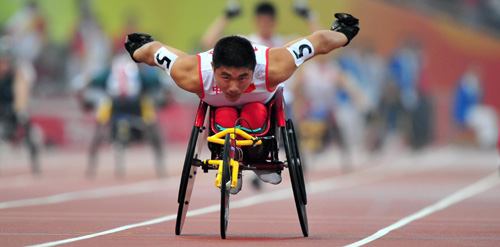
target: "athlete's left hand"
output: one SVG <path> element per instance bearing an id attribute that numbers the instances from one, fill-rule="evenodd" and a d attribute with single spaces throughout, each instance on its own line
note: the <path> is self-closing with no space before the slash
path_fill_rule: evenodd
<path id="1" fill-rule="evenodd" d="M 345 13 L 336 13 L 334 16 L 338 19 L 331 25 L 331 30 L 343 33 L 347 37 L 348 41 L 344 46 L 347 46 L 350 42 L 357 34 L 359 31 L 359 19 L 349 14 Z"/>
<path id="2" fill-rule="evenodd" d="M 133 33 L 128 35 L 124 44 L 126 49 L 129 53 L 132 59 L 137 63 L 139 63 L 139 61 L 135 60 L 133 56 L 134 52 L 145 44 L 154 41 L 151 35 L 146 34 L 142 33 Z"/>

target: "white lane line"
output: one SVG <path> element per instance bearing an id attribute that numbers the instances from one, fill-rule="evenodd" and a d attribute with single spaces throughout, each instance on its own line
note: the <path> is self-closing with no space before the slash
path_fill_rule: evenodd
<path id="1" fill-rule="evenodd" d="M 308 195 L 352 187 L 384 180 L 390 178 L 395 177 L 413 172 L 420 172 L 443 167 L 434 164 L 425 166 L 418 166 L 418 169 L 408 169 L 415 167 L 413 164 L 400 164 L 406 159 L 393 160 L 384 165 L 375 167 L 360 171 L 338 176 L 307 184 Z M 158 218 L 138 223 L 128 225 L 88 235 L 52 242 L 44 243 L 32 246 L 42 247 L 43 246 L 53 246 L 87 239 L 114 233 L 133 228 L 145 226 L 173 220 L 176 219 L 176 213 Z M 262 203 L 276 201 L 286 199 L 292 197 L 291 188 L 288 188 L 254 196 L 231 202 L 231 209 L 246 207 Z M 207 207 L 187 212 L 187 217 L 189 217 L 216 212 L 220 210 L 220 204 Z M 438 158 L 431 154 L 433 160 Z M 389 169 L 382 170 L 384 167 Z M 444 166 L 450 165 L 446 163 Z"/>
<path id="2" fill-rule="evenodd" d="M 442 199 L 436 203 L 425 208 L 411 215 L 404 218 L 389 226 L 378 231 L 374 234 L 366 238 L 354 243 L 344 246 L 347 247 L 357 247 L 362 246 L 375 240 L 382 237 L 390 232 L 414 221 L 420 219 L 433 213 L 446 208 L 452 205 L 474 196 L 481 193 L 500 185 L 500 180 L 496 172 L 488 176 L 447 197 Z"/>
<path id="3" fill-rule="evenodd" d="M 416 166 L 411 162 L 404 162 L 406 159 L 393 160 L 384 165 L 371 168 L 361 171 L 338 176 L 307 184 L 308 194 L 313 194 L 352 187 L 375 182 L 411 173 L 417 173 L 452 165 L 457 165 L 450 162 L 449 153 L 442 154 L 445 148 L 434 151 L 431 155 L 420 156 L 430 160 L 440 160 L 436 163 L 424 162 L 425 165 Z M 37 247 L 48 246 L 53 246 L 87 239 L 114 233 L 133 228 L 156 224 L 176 219 L 176 213 L 162 217 L 146 221 L 140 223 L 132 224 L 92 234 L 58 241 L 32 245 Z M 246 207 L 262 203 L 276 201 L 286 199 L 292 197 L 291 188 L 287 188 L 242 199 L 237 201 L 231 202 L 231 209 Z M 220 210 L 220 204 L 207 207 L 187 212 L 187 217 L 196 216 L 216 212 Z M 461 159 L 456 161 L 468 162 L 469 161 Z"/>
<path id="4" fill-rule="evenodd" d="M 424 171 L 450 165 L 454 165 L 465 160 L 460 160 L 450 159 L 450 154 L 446 153 L 447 147 L 444 147 L 422 156 L 425 160 L 433 160 L 434 162 L 421 161 L 422 165 L 415 166 L 408 158 L 400 157 L 384 164 L 359 171 L 335 177 L 331 180 L 324 180 L 323 183 L 332 183 L 363 184 L 355 182 L 361 179 L 363 183 L 380 181 L 389 178 L 411 173 Z M 52 204 L 80 200 L 102 198 L 112 196 L 119 196 L 143 193 L 152 191 L 156 189 L 162 188 L 162 186 L 158 186 L 157 182 L 167 182 L 169 186 L 174 186 L 178 183 L 177 179 L 168 178 L 164 180 L 156 180 L 106 188 L 100 188 L 92 190 L 70 192 L 48 196 L 4 202 L 0 202 L 0 210 L 3 209 Z M 440 165 L 435 164 L 436 159 Z M 317 186 L 320 190 L 323 186 Z"/>
<path id="5" fill-rule="evenodd" d="M 348 175 L 334 177 L 308 184 L 307 189 L 309 195 L 324 192 L 357 186 L 382 180 L 394 175 L 378 176 L 364 176 L 364 171 L 363 173 L 358 174 L 364 177 L 356 177 L 354 172 Z M 174 214 L 165 216 L 138 223 L 127 225 L 97 233 L 82 236 L 73 238 L 39 244 L 28 246 L 29 247 L 43 247 L 54 246 L 78 241 L 114 233 L 134 228 L 175 220 L 178 215 Z M 244 198 L 230 203 L 231 209 L 242 208 L 259 204 L 287 199 L 293 197 L 293 194 L 291 188 L 284 189 Z M 220 203 L 206 207 L 195 210 L 189 211 L 188 210 L 187 217 L 196 216 L 220 211 Z"/>
<path id="6" fill-rule="evenodd" d="M 39 244 L 28 246 L 26 247 L 46 247 L 59 245 L 78 241 L 114 233 L 134 228 L 175 220 L 178 214 L 169 215 L 138 223 L 123 226 L 105 231 L 73 238 Z M 276 201 L 292 197 L 291 190 L 290 188 L 286 189 L 280 190 L 261 195 L 255 196 L 250 197 L 233 202 L 231 202 L 231 209 L 241 208 L 266 202 Z M 220 204 L 214 205 L 190 211 L 187 213 L 186 217 L 196 216 L 211 213 L 218 212 L 220 209 Z"/>
<path id="7" fill-rule="evenodd" d="M 137 194 L 159 190 L 175 186 L 178 182 L 178 179 L 169 178 L 164 180 L 155 180 L 136 183 L 111 187 L 80 191 L 64 193 L 49 196 L 4 202 L 0 202 L 0 209 L 14 208 L 32 206 L 52 204 L 73 201 L 89 199 L 103 198 L 115 196 L 119 196 Z"/>

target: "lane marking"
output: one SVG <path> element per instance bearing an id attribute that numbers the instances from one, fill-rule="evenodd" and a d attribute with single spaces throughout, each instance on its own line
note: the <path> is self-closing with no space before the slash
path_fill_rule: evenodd
<path id="1" fill-rule="evenodd" d="M 458 163 L 469 162 L 464 159 L 450 159 L 450 149 L 446 146 L 421 156 L 418 163 L 425 165 L 414 165 L 411 158 L 399 157 L 383 164 L 361 170 L 347 174 L 338 175 L 331 181 L 325 180 L 324 183 L 352 183 L 357 180 L 361 179 L 363 183 L 379 181 L 408 174 L 422 172 L 451 165 L 455 165 Z M 177 186 L 178 179 L 168 178 L 163 180 L 154 180 L 132 184 L 83 191 L 69 192 L 48 196 L 12 201 L 0 202 L 0 209 L 14 208 L 32 206 L 60 203 L 79 200 L 103 198 L 110 196 L 120 196 L 136 194 L 153 191 L 148 189 L 148 185 L 155 190 L 161 187 L 154 187 L 158 181 L 166 181 L 168 185 Z M 467 155 L 475 160 L 473 155 Z M 456 155 L 452 155 L 451 157 L 457 157 Z M 434 164 L 439 162 L 439 165 Z"/>
<path id="2" fill-rule="evenodd" d="M 73 238 L 39 244 L 27 246 L 28 247 L 47 247 L 70 243 L 83 240 L 118 232 L 134 228 L 175 220 L 178 214 L 169 215 L 138 223 L 123 226 L 115 228 L 105 231 L 96 233 Z M 291 188 L 286 188 L 288 189 L 284 189 L 272 192 L 261 195 L 253 196 L 236 201 L 231 203 L 231 209 L 241 208 L 250 206 L 262 203 L 267 202 L 277 201 L 292 197 Z M 220 207 L 219 203 L 214 205 L 190 211 L 187 213 L 186 217 L 190 217 L 212 213 L 220 211 Z"/>
<path id="3" fill-rule="evenodd" d="M 307 190 L 309 195 L 357 186 L 383 180 L 395 176 L 398 172 L 393 173 L 387 172 L 378 176 L 368 169 L 363 171 L 330 178 L 307 184 Z M 96 233 L 73 238 L 39 244 L 28 246 L 29 247 L 46 247 L 69 243 L 97 237 L 122 231 L 134 228 L 175 220 L 178 214 L 172 214 L 138 223 L 123 226 Z M 289 186 L 288 188 L 274 191 L 241 199 L 230 203 L 231 210 L 232 209 L 242 208 L 259 204 L 287 199 L 293 197 L 292 189 Z M 216 204 L 210 206 L 194 210 L 188 211 L 186 217 L 191 217 L 220 211 L 220 204 Z M 381 167 L 375 167 L 374 170 L 379 170 Z M 429 166 L 435 168 L 437 166 Z"/>
<path id="4" fill-rule="evenodd" d="M 497 172 L 496 172 L 482 179 L 475 183 L 470 185 L 451 195 L 442 199 L 434 204 L 427 207 L 415 213 L 404 218 L 389 226 L 378 231 L 374 234 L 366 238 L 354 243 L 344 246 L 347 247 L 357 247 L 362 246 L 375 240 L 382 237 L 392 231 L 402 227 L 407 224 L 427 216 L 433 213 L 444 209 L 457 203 L 474 196 L 500 185 L 500 180 Z"/>
<path id="5" fill-rule="evenodd" d="M 52 204 L 79 200 L 103 198 L 115 196 L 119 196 L 137 194 L 159 190 L 176 186 L 178 182 L 178 179 L 169 178 L 162 180 L 155 180 L 136 183 L 105 188 L 94 189 L 88 190 L 64 193 L 41 197 L 19 200 L 3 202 L 0 202 L 0 209 L 16 208 L 23 207 L 42 205 Z"/>
<path id="6" fill-rule="evenodd" d="M 386 179 L 408 174 L 424 172 L 452 165 L 456 165 L 456 162 L 461 163 L 467 162 L 467 159 L 450 159 L 448 147 L 444 147 L 426 155 L 419 156 L 420 160 L 418 162 L 433 160 L 434 162 L 422 162 L 425 165 L 416 166 L 411 160 L 403 158 L 398 160 L 393 160 L 385 165 L 377 166 L 370 168 L 361 171 L 338 176 L 308 184 L 308 194 L 313 194 L 351 187 L 379 181 Z M 32 245 L 37 247 L 48 246 L 53 246 L 87 239 L 114 233 L 133 228 L 155 224 L 176 219 L 176 213 L 158 218 L 138 223 L 128 225 L 93 234 L 58 241 Z M 293 197 L 291 192 L 291 188 L 271 192 L 242 199 L 231 203 L 231 209 L 240 208 L 267 202 L 282 200 Z M 220 210 L 220 204 L 207 207 L 187 212 L 187 217 L 189 217 L 216 212 Z M 439 160 L 438 164 L 434 163 L 437 160 Z"/>
<path id="7" fill-rule="evenodd" d="M 117 186 L 83 191 L 70 192 L 64 193 L 41 197 L 19 200 L 0 202 L 0 209 L 14 208 L 32 206 L 60 203 L 71 201 L 102 198 L 110 196 L 119 196 L 143 193 L 148 192 L 148 187 L 151 187 L 155 189 L 162 188 L 159 186 L 155 186 L 158 180 L 154 180 L 121 186 Z M 373 180 L 377 181 L 388 178 L 390 173 L 383 173 L 383 177 L 373 176 L 373 171 L 377 171 L 389 167 L 394 166 L 394 167 L 391 171 L 398 171 L 395 167 L 401 167 L 400 162 L 405 161 L 404 157 L 399 159 L 396 159 L 383 165 L 377 166 L 363 170 L 347 174 L 345 174 L 334 177 L 335 179 L 346 180 L 351 180 L 361 176 L 366 173 L 370 173 L 369 177 L 364 179 Z M 178 179 L 169 178 L 165 179 L 169 184 L 174 183 L 176 187 L 178 183 Z M 396 175 L 401 175 L 397 172 L 396 172 Z"/>

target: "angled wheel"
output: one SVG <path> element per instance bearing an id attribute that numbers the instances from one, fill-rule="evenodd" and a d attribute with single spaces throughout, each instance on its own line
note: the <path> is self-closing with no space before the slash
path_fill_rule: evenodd
<path id="1" fill-rule="evenodd" d="M 32 173 L 35 174 L 40 174 L 41 170 L 39 162 L 39 152 L 40 146 L 36 145 L 38 144 L 35 140 L 35 130 L 34 126 L 30 123 L 28 123 L 26 127 L 25 126 L 27 135 L 26 136 L 25 141 L 28 147 L 30 157 Z"/>
<path id="2" fill-rule="evenodd" d="M 288 168 L 290 175 L 291 182 L 294 198 L 295 203 L 302 232 L 305 238 L 308 236 L 308 223 L 306 210 L 304 201 L 302 198 L 301 187 L 300 183 L 299 175 L 297 171 L 296 158 L 293 151 L 294 149 L 290 140 L 287 128 L 285 127 L 281 127 L 281 135 L 285 149 Z"/>
<path id="3" fill-rule="evenodd" d="M 228 133 L 225 138 L 225 141 L 223 153 L 223 166 L 221 184 L 220 190 L 221 194 L 220 225 L 221 238 L 224 239 L 226 238 L 227 227 L 228 223 L 229 211 L 229 200 L 231 185 L 231 181 L 230 174 L 231 168 L 230 164 L 232 159 L 234 158 L 235 146 L 235 141 L 231 139 Z"/>
<path id="4" fill-rule="evenodd" d="M 298 141 L 292 120 L 288 119 L 286 123 L 288 135 L 288 138 L 290 142 L 292 150 L 292 153 L 295 158 L 295 164 L 297 174 L 297 178 L 299 183 L 300 193 L 301 191 L 301 197 L 305 205 L 307 205 L 307 196 L 304 177 L 303 173 L 304 165 L 300 156 Z"/>
<path id="5" fill-rule="evenodd" d="M 194 159 L 198 156 L 197 151 L 197 143 L 199 142 L 198 138 L 201 131 L 201 127 L 194 126 L 191 134 L 186 154 L 180 182 L 178 197 L 178 201 L 179 205 L 177 215 L 175 231 L 176 235 L 180 235 L 181 233 L 188 208 L 196 174 L 197 167 L 192 165 Z"/>
<path id="6" fill-rule="evenodd" d="M 115 151 L 115 177 L 118 178 L 124 178 L 125 176 L 125 153 L 126 145 L 120 141 L 116 141 L 114 145 Z"/>

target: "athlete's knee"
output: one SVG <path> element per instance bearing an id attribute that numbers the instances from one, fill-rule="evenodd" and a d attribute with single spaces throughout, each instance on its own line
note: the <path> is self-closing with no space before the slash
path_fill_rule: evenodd
<path id="1" fill-rule="evenodd" d="M 238 110 L 232 107 L 220 107 L 215 110 L 215 123 L 219 125 L 220 127 L 225 128 L 229 128 L 234 127 L 235 122 L 238 118 Z"/>
<path id="2" fill-rule="evenodd" d="M 247 125 L 246 121 L 242 121 L 242 126 L 246 128 L 250 128 L 255 129 L 260 128 L 263 126 L 267 119 L 268 115 L 267 107 L 262 103 L 258 102 L 253 102 L 244 106 L 241 111 L 241 117 L 247 120 L 248 124 Z"/>

